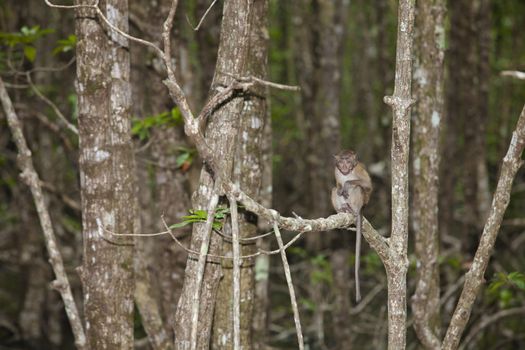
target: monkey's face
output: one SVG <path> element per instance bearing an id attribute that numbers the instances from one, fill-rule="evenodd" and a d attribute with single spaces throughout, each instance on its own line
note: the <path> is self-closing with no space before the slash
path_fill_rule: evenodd
<path id="1" fill-rule="evenodd" d="M 358 163 L 358 159 L 357 155 L 354 151 L 350 150 L 345 150 L 338 154 L 339 155 L 334 156 L 336 164 L 336 167 L 345 175 L 349 174 L 354 168 L 357 164 Z"/>

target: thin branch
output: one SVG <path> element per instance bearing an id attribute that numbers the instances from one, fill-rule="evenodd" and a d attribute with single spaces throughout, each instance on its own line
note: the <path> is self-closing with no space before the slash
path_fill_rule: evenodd
<path id="1" fill-rule="evenodd" d="M 188 23 L 192 28 L 194 31 L 198 31 L 200 28 L 206 17 L 218 0 L 214 0 L 207 9 L 201 18 L 196 27 L 193 27 L 187 15 L 186 14 L 186 19 Z"/>
<path id="2" fill-rule="evenodd" d="M 167 17 L 163 25 L 163 33 L 162 33 L 164 48 L 164 59 L 168 74 L 168 79 L 175 81 L 175 78 L 172 67 L 171 48 L 171 32 L 178 3 L 178 0 L 172 0 L 171 6 Z"/>
<path id="3" fill-rule="evenodd" d="M 71 124 L 56 105 L 44 95 L 41 92 L 34 84 L 32 81 L 31 76 L 29 72 L 26 73 L 26 78 L 29 85 L 36 95 L 45 103 L 52 108 L 55 113 L 68 129 L 77 135 L 78 135 L 78 129 L 72 124 Z"/>
<path id="4" fill-rule="evenodd" d="M 278 224 L 277 220 L 275 220 L 273 225 L 276 239 L 281 250 L 281 257 L 288 287 L 294 316 L 294 320 L 297 334 L 299 349 L 304 350 L 304 342 L 300 320 L 300 317 L 296 298 L 289 265 L 287 259 L 286 253 L 283 247 L 283 243 Z M 278 218 L 278 214 L 274 211 L 276 218 Z"/>
<path id="5" fill-rule="evenodd" d="M 497 186 L 493 199 L 491 209 L 483 230 L 478 248 L 471 266 L 465 277 L 465 284 L 443 341 L 443 350 L 451 350 L 457 348 L 471 313 L 473 305 L 484 280 L 484 275 L 489 262 L 505 211 L 510 201 L 510 195 L 513 181 L 516 174 L 523 162 L 521 156 L 525 147 L 525 105 L 520 115 L 507 152 L 503 160 L 501 171 Z"/>
<path id="6" fill-rule="evenodd" d="M 356 306 L 350 309 L 350 315 L 356 315 L 366 308 L 367 305 L 385 288 L 384 284 L 377 284 Z"/>
<path id="7" fill-rule="evenodd" d="M 80 203 L 76 200 L 63 193 L 59 190 L 53 185 L 49 183 L 42 181 L 40 181 L 42 188 L 60 197 L 61 200 L 69 207 L 74 210 L 78 212 L 81 212 L 81 207 Z"/>
<path id="8" fill-rule="evenodd" d="M 517 71 L 502 71 L 501 74 L 502 76 L 506 76 L 511 77 L 522 80 L 525 80 L 525 72 Z"/>
<path id="9" fill-rule="evenodd" d="M 301 89 L 299 86 L 295 85 L 288 85 L 272 82 L 265 80 L 259 78 L 254 76 L 240 77 L 236 75 L 226 72 L 221 72 L 225 75 L 233 78 L 239 82 L 248 83 L 255 83 L 253 82 L 260 84 L 260 85 L 270 87 L 282 90 L 293 91 L 300 91 Z"/>
<path id="10" fill-rule="evenodd" d="M 233 257 L 233 339 L 234 350 L 241 350 L 240 339 L 240 274 L 240 267 L 241 263 L 240 254 L 238 213 L 236 200 L 231 196 L 229 196 L 231 219 L 232 235 L 233 247 L 232 245 Z"/>
<path id="11" fill-rule="evenodd" d="M 474 338 L 476 338 L 479 333 L 484 329 L 493 323 L 497 322 L 503 318 L 512 316 L 517 315 L 525 314 L 525 307 L 516 307 L 514 308 L 502 310 L 494 314 L 487 316 L 483 317 L 479 323 L 475 326 L 472 329 L 466 337 L 462 347 L 463 348 L 469 345 Z"/>
<path id="12" fill-rule="evenodd" d="M 82 4 L 74 5 L 57 5 L 52 3 L 48 0 L 44 0 L 49 7 L 61 9 L 93 9 L 103 22 L 110 28 L 125 38 L 129 40 L 149 47 L 155 50 L 156 53 L 162 58 L 164 58 L 164 55 L 161 49 L 153 43 L 130 35 L 117 27 L 111 23 L 103 13 L 98 6 L 99 1 L 97 0 L 95 4 L 87 5 Z"/>
<path id="13" fill-rule="evenodd" d="M 326 218 L 310 219 L 303 219 L 287 217 L 282 216 L 274 210 L 266 208 L 254 200 L 245 193 L 236 187 L 230 181 L 225 181 L 223 185 L 225 192 L 230 194 L 245 207 L 245 209 L 254 213 L 260 217 L 270 222 L 277 221 L 280 228 L 296 232 L 325 231 L 333 230 L 338 228 L 345 229 L 349 228 L 355 222 L 355 218 L 352 214 L 342 213 L 332 215 Z M 388 251 L 388 240 L 377 232 L 365 218 L 363 218 L 363 235 L 372 248 L 378 253 L 383 262 L 388 262 L 389 258 Z M 277 213 L 277 218 L 274 218 L 274 213 Z"/>
<path id="14" fill-rule="evenodd" d="M 19 152 L 18 161 L 18 165 L 22 172 L 20 176 L 25 183 L 29 186 L 31 191 L 43 231 L 47 249 L 50 257 L 50 263 L 57 279 L 52 282 L 52 286 L 59 292 L 64 302 L 65 308 L 73 333 L 75 339 L 75 343 L 78 349 L 86 349 L 86 338 L 79 314 L 73 297 L 61 255 L 58 247 L 51 220 L 44 197 L 39 178 L 33 165 L 31 152 L 28 147 L 23 133 L 21 124 L 15 111 L 2 79 L 0 77 L 0 99 L 7 118 L 8 124 Z"/>
<path id="15" fill-rule="evenodd" d="M 184 246 L 182 243 L 169 227 L 166 222 L 163 216 L 160 217 L 166 229 L 165 231 L 154 233 L 131 234 L 121 233 L 117 233 L 107 229 L 99 222 L 99 232 L 106 232 L 114 236 L 131 237 L 151 237 L 164 235 L 169 234 L 179 247 L 180 247 L 186 252 L 191 255 L 199 256 L 199 252 L 193 250 Z M 246 255 L 242 255 L 238 258 L 243 259 L 250 259 L 256 257 L 260 255 L 273 255 L 281 253 L 282 249 L 267 251 L 259 248 L 257 252 L 252 254 Z M 302 236 L 303 232 L 300 232 L 290 240 L 283 248 L 285 250 L 298 240 Z M 229 256 L 210 254 L 206 254 L 206 257 L 218 259 L 223 259 L 230 260 L 234 257 Z M 117 244 L 106 237 L 102 234 L 100 234 L 102 238 L 112 243 Z M 273 233 L 272 230 L 269 234 Z M 265 234 L 264 236 L 269 235 Z"/>
<path id="16" fill-rule="evenodd" d="M 201 243 L 196 275 L 196 289 L 194 292 L 191 313 L 192 311 L 191 335 L 190 346 L 191 350 L 197 350 L 198 327 L 199 309 L 199 303 L 203 278 L 206 262 L 206 256 L 208 252 L 211 236 L 215 210 L 218 203 L 219 196 L 215 190 L 210 198 L 207 210 L 207 219 L 204 230 L 205 234 Z"/>

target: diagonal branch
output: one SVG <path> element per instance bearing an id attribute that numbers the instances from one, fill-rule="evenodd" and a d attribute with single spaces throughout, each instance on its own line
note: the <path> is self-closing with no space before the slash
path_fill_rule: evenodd
<path id="1" fill-rule="evenodd" d="M 443 350 L 451 350 L 457 348 L 471 313 L 473 305 L 484 281 L 484 275 L 490 259 L 503 217 L 509 202 L 512 184 L 517 172 L 523 163 L 521 158 L 525 145 L 525 105 L 519 118 L 508 149 L 507 153 L 504 158 L 496 190 L 493 199 L 490 213 L 485 224 L 478 248 L 475 255 L 472 265 L 466 275 L 464 286 L 460 297 L 443 341 Z"/>
<path id="2" fill-rule="evenodd" d="M 279 228 L 277 221 L 278 216 L 277 212 L 273 211 L 274 215 L 276 219 L 273 225 L 276 239 L 281 250 L 281 257 L 287 283 L 289 289 L 289 293 L 294 316 L 294 320 L 295 324 L 298 341 L 299 349 L 304 350 L 304 342 L 301 325 L 299 312 L 290 270 L 286 254 L 286 252 L 283 248 L 283 243 Z"/>
<path id="3" fill-rule="evenodd" d="M 78 349 L 86 349 L 86 338 L 79 314 L 75 303 L 54 232 L 50 216 L 47 207 L 38 175 L 33 165 L 31 152 L 27 145 L 20 122 L 5 87 L 2 79 L 0 77 L 0 99 L 7 118 L 7 122 L 18 150 L 18 166 L 22 172 L 20 176 L 25 183 L 29 186 L 33 197 L 44 235 L 46 245 L 50 258 L 49 260 L 55 274 L 56 280 L 52 282 L 52 287 L 59 292 L 64 302 L 65 308 L 73 333 L 75 339 L 75 343 Z"/>

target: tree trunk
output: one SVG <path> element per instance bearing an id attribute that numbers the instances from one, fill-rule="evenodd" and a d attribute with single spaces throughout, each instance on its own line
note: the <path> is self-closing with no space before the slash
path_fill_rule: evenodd
<path id="1" fill-rule="evenodd" d="M 215 183 L 225 176 L 231 177 L 237 131 L 239 126 L 239 119 L 243 104 L 243 98 L 235 97 L 218 109 L 210 116 L 206 129 L 206 142 L 214 151 L 219 167 L 217 173 L 211 175 L 208 167 L 204 166 L 201 173 L 200 184 L 192 199 L 194 209 L 207 209 L 209 198 L 216 192 Z M 245 76 L 248 68 L 247 54 L 249 41 L 250 27 L 249 13 L 254 4 L 254 0 L 229 0 L 224 3 L 223 17 L 219 50 L 212 90 L 215 94 L 233 81 L 231 74 L 238 76 Z M 208 257 L 201 289 L 199 307 L 199 321 L 197 349 L 204 349 L 209 347 L 213 316 L 218 286 L 222 271 L 219 261 L 212 261 Z M 196 257 L 190 255 L 187 262 L 184 284 L 177 310 L 175 328 L 175 345 L 177 349 L 185 349 L 190 346 L 192 305 L 193 296 L 198 288 L 197 264 Z M 203 240 L 207 233 L 204 224 L 194 224 L 192 238 L 192 249 L 199 251 Z M 213 255 L 221 251 L 222 238 L 212 232 L 211 240 L 208 252 Z"/>
<path id="2" fill-rule="evenodd" d="M 490 3 L 486 0 L 472 0 L 450 1 L 450 18 L 451 25 L 448 70 L 455 73 L 450 74 L 447 99 L 446 139 L 443 150 L 444 160 L 448 166 L 443 189 L 443 221 L 446 232 L 461 239 L 463 248 L 471 252 L 476 244 L 472 237 L 477 234 L 490 205 L 489 200 L 488 175 L 485 162 L 486 158 L 485 134 L 488 115 L 488 84 L 490 76 L 489 55 L 491 42 L 490 31 Z M 463 188 L 463 205 L 464 210 L 461 214 L 461 222 L 455 222 L 453 214 L 458 202 L 454 195 L 457 178 Z M 461 232 L 453 231 L 452 227 L 462 227 Z M 454 169 L 462 169 L 461 173 L 456 174 Z M 458 158 L 462 165 L 457 164 Z"/>
<path id="3" fill-rule="evenodd" d="M 267 116 L 266 87 L 258 86 L 245 96 L 240 114 L 239 135 L 243 135 L 237 141 L 232 181 L 254 199 L 258 200 L 262 181 L 261 145 L 264 141 L 263 133 Z M 258 0 L 250 4 L 249 13 L 249 44 L 250 50 L 245 64 L 247 68 L 246 75 L 266 80 L 267 53 L 268 49 L 267 24 L 268 0 Z M 225 261 L 222 268 L 223 274 L 219 287 L 214 318 L 212 349 L 233 348 L 233 316 L 231 303 L 233 299 L 232 288 L 233 279 L 231 261 Z M 254 259 L 242 260 L 240 280 L 241 290 L 240 301 L 240 347 L 248 349 L 252 348 L 252 328 L 255 292 Z M 252 214 L 241 210 L 239 218 L 240 239 L 251 237 L 256 234 L 257 224 Z M 255 250 L 253 245 L 242 245 L 241 255 L 253 254 Z M 232 251 L 231 242 L 224 241 L 223 246 L 223 255 L 230 255 Z"/>
<path id="4" fill-rule="evenodd" d="M 407 288 L 406 279 L 408 268 L 408 219 L 409 181 L 408 177 L 409 169 L 410 127 L 410 109 L 413 102 L 411 94 L 412 70 L 412 35 L 414 19 L 415 4 L 413 0 L 400 0 L 398 7 L 398 26 L 397 35 L 395 80 L 394 95 L 385 97 L 385 102 L 392 107 L 393 113 L 391 155 L 392 177 L 392 229 L 389 244 L 388 260 L 384 263 L 387 272 L 389 324 L 388 349 L 406 349 L 406 298 Z"/>
<path id="5" fill-rule="evenodd" d="M 79 123 L 80 164 L 84 258 L 81 274 L 84 292 L 84 305 L 88 342 L 91 349 L 116 348 L 133 349 L 133 298 L 134 288 L 133 265 L 133 239 L 117 240 L 113 244 L 102 238 L 107 235 L 101 227 L 119 233 L 133 233 L 136 216 L 136 202 L 134 157 L 130 132 L 130 119 L 131 93 L 129 83 L 130 66 L 128 41 L 113 31 L 105 32 L 90 10 L 79 10 L 77 14 L 77 83 Z M 101 8 L 111 22 L 122 30 L 127 31 L 127 0 L 107 0 Z M 90 0 L 79 3 L 92 3 Z"/>
<path id="6" fill-rule="evenodd" d="M 438 194 L 439 165 L 440 157 L 439 148 L 441 120 L 443 115 L 444 41 L 445 26 L 444 28 L 445 0 L 436 0 L 432 2 L 417 2 L 415 49 L 416 55 L 414 79 L 414 95 L 417 100 L 414 113 L 413 144 L 413 160 L 414 188 L 412 226 L 415 236 L 415 252 L 417 260 L 417 284 L 415 293 L 412 298 L 412 307 L 414 314 L 414 328 L 419 339 L 427 349 L 437 349 L 440 345 L 440 300 L 439 277 Z"/>

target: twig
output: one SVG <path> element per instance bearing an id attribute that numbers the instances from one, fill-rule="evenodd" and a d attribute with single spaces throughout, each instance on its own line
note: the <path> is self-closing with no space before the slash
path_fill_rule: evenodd
<path id="1" fill-rule="evenodd" d="M 179 247 L 180 247 L 189 254 L 198 256 L 200 253 L 184 246 L 182 243 L 169 227 L 166 222 L 163 216 L 160 217 L 167 231 L 165 231 L 154 233 L 132 234 L 121 233 L 117 233 L 107 229 L 101 224 L 99 225 L 99 229 L 108 233 L 115 236 L 134 237 L 151 237 L 164 235 L 169 234 Z M 250 259 L 256 257 L 260 255 L 273 255 L 281 253 L 282 249 L 286 250 L 302 236 L 303 232 L 300 232 L 295 236 L 281 249 L 269 251 L 264 250 L 260 249 L 255 253 L 247 255 L 242 255 L 238 258 L 243 259 Z M 234 257 L 229 256 L 210 254 L 205 255 L 210 258 L 223 259 L 231 260 Z M 101 234 L 102 238 L 112 243 L 117 244 L 117 243 L 107 239 L 108 238 Z M 265 234 L 266 235 L 273 233 L 273 230 L 269 233 Z"/>
<path id="2" fill-rule="evenodd" d="M 131 41 L 153 48 L 158 55 L 162 58 L 164 58 L 164 55 L 161 49 L 153 43 L 130 35 L 120 29 L 111 23 L 103 13 L 98 6 L 99 1 L 97 0 L 94 4 L 90 5 L 79 4 L 77 5 L 57 5 L 52 3 L 48 0 L 44 0 L 49 7 L 61 9 L 93 9 L 106 25 L 116 32 L 121 35 L 125 38 Z"/>
<path id="3" fill-rule="evenodd" d="M 71 124 L 56 105 L 44 95 L 41 92 L 33 83 L 29 72 L 26 73 L 26 78 L 29 85 L 36 95 L 44 102 L 53 109 L 54 112 L 65 125 L 68 129 L 77 135 L 78 135 L 78 129 L 72 124 Z"/>
<path id="4" fill-rule="evenodd" d="M 510 195 L 513 181 L 516 174 L 523 162 L 521 156 L 525 147 L 525 105 L 520 115 L 507 152 L 503 160 L 501 171 L 497 186 L 493 199 L 491 209 L 483 230 L 478 248 L 471 266 L 465 277 L 465 283 L 460 297 L 443 341 L 443 349 L 448 350 L 457 348 L 471 313 L 474 302 L 481 288 L 484 278 L 483 278 L 499 231 L 503 216 L 510 201 Z"/>
<path id="5" fill-rule="evenodd" d="M 204 20 L 213 7 L 217 1 L 218 0 L 214 0 L 207 9 L 201 18 L 196 27 L 193 27 L 193 26 L 190 21 L 188 16 L 186 14 L 186 19 L 188 23 L 192 28 L 194 31 L 198 31 Z"/>
<path id="6" fill-rule="evenodd" d="M 293 309 L 294 319 L 297 334 L 299 349 L 304 350 L 304 341 L 301 327 L 299 311 L 298 308 L 295 293 L 290 270 L 285 250 L 283 248 L 283 243 L 278 224 L 276 219 L 273 224 L 276 239 L 281 250 L 281 257 L 285 274 L 286 279 L 288 286 L 292 308 Z M 276 215 L 274 216 L 278 219 L 278 214 L 274 211 Z"/>
<path id="7" fill-rule="evenodd" d="M 7 118 L 8 124 L 18 149 L 18 165 L 22 172 L 20 176 L 25 183 L 29 186 L 31 191 L 43 231 L 51 265 L 56 276 L 56 280 L 52 282 L 52 286 L 59 292 L 64 302 L 65 308 L 73 333 L 75 339 L 75 343 L 78 349 L 86 349 L 86 339 L 80 318 L 71 290 L 70 286 L 55 236 L 51 220 L 44 197 L 38 176 L 34 168 L 31 154 L 22 131 L 22 127 L 14 109 L 2 79 L 0 77 L 0 99 Z"/>
<path id="8" fill-rule="evenodd" d="M 377 284 L 356 306 L 350 309 L 350 315 L 356 315 L 360 313 L 375 297 L 380 292 L 386 287 L 382 284 Z"/>
<path id="9" fill-rule="evenodd" d="M 227 72 L 222 72 L 224 75 L 229 76 L 240 82 L 249 83 L 254 83 L 254 82 L 264 86 L 270 87 L 282 90 L 293 91 L 299 91 L 302 89 L 298 86 L 294 85 L 288 85 L 272 82 L 255 77 L 256 76 L 240 77 L 235 75 Z"/>
<path id="10" fill-rule="evenodd" d="M 501 74 L 502 76 L 506 76 L 511 77 L 522 80 L 525 80 L 525 72 L 517 71 L 502 71 Z"/>
<path id="11" fill-rule="evenodd" d="M 233 257 L 233 339 L 234 350 L 241 350 L 240 339 L 240 274 L 240 268 L 241 262 L 240 257 L 239 228 L 237 204 L 236 200 L 231 196 L 229 196 L 231 219 L 232 235 L 233 247 L 232 245 Z"/>
<path id="12" fill-rule="evenodd" d="M 525 307 L 516 307 L 514 308 L 502 310 L 496 313 L 489 316 L 483 317 L 479 323 L 475 326 L 472 329 L 466 337 L 461 348 L 464 348 L 469 345 L 474 338 L 478 335 L 478 333 L 491 324 L 500 320 L 503 318 L 516 315 L 525 314 Z"/>
<path id="13" fill-rule="evenodd" d="M 69 207 L 74 210 L 78 212 L 81 212 L 81 206 L 79 202 L 58 190 L 56 187 L 49 183 L 42 181 L 40 181 L 42 188 L 60 197 L 63 202 Z"/>
<path id="14" fill-rule="evenodd" d="M 194 292 L 191 313 L 192 311 L 191 335 L 190 346 L 191 350 L 197 350 L 198 327 L 199 309 L 199 302 L 202 283 L 206 262 L 206 256 L 208 253 L 209 245 L 211 236 L 215 210 L 218 203 L 218 199 L 219 197 L 216 191 L 214 191 L 209 201 L 207 213 L 207 219 L 204 230 L 205 234 L 201 243 L 197 268 L 196 285 L 196 289 Z"/>

